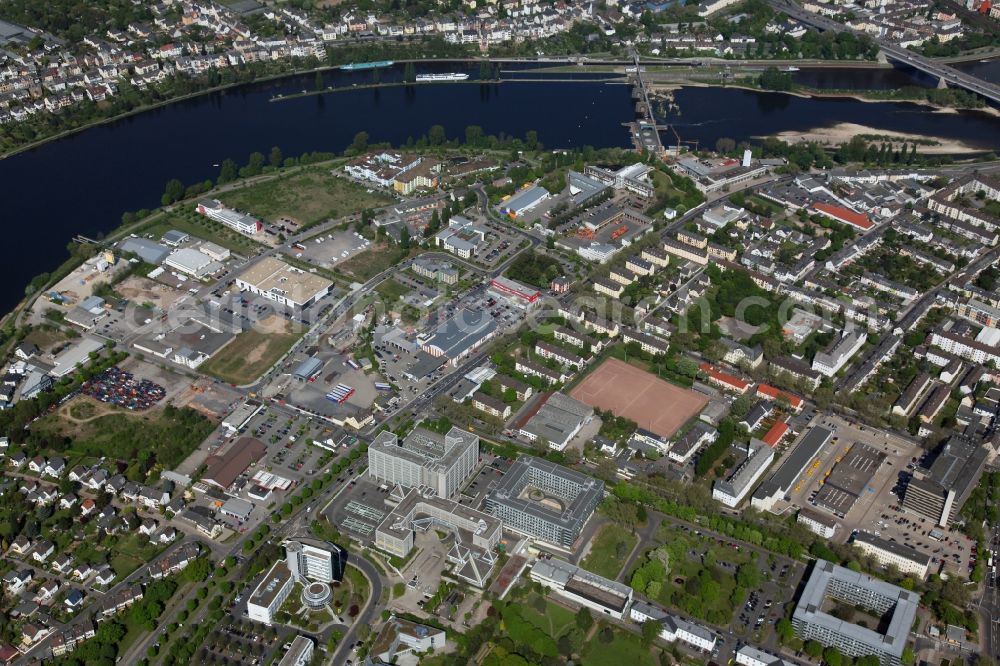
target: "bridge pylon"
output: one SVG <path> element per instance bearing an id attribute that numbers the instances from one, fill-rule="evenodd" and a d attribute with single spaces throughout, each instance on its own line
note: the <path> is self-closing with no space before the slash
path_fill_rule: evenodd
<path id="1" fill-rule="evenodd" d="M 939 77 L 937 85 L 937 89 L 946 89 L 949 87 L 947 82 L 944 77 Z"/>

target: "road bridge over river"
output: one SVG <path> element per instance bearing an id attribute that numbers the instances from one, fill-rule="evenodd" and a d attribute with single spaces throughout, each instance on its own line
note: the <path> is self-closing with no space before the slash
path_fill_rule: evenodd
<path id="1" fill-rule="evenodd" d="M 957 87 L 973 92 L 995 103 L 1000 105 L 1000 85 L 988 82 L 982 79 L 962 72 L 944 63 L 927 58 L 907 49 L 882 39 L 874 40 L 886 58 L 924 72 L 938 78 L 942 85 Z M 852 31 L 847 26 L 824 16 L 807 11 L 791 0 L 770 0 L 770 4 L 776 9 L 801 22 L 821 30 L 842 31 Z"/>

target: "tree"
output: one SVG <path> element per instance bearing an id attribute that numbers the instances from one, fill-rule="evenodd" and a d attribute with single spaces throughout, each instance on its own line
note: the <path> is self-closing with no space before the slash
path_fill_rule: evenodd
<path id="1" fill-rule="evenodd" d="M 813 658 L 817 658 L 821 656 L 823 652 L 823 647 L 818 641 L 810 640 L 805 643 L 804 648 L 805 652 Z"/>
<path id="2" fill-rule="evenodd" d="M 827 665 L 828 666 L 841 666 L 843 662 L 843 657 L 838 648 L 831 646 L 823 650 L 823 658 Z"/>
<path id="3" fill-rule="evenodd" d="M 482 127 L 477 125 L 470 125 L 465 128 L 465 141 L 467 146 L 474 147 L 478 147 L 481 145 L 484 133 Z"/>
<path id="4" fill-rule="evenodd" d="M 582 606 L 577 613 L 575 619 L 576 624 L 584 633 L 588 632 L 593 625 L 594 621 L 592 616 L 588 609 Z"/>
<path id="5" fill-rule="evenodd" d="M 212 566 L 207 557 L 201 557 L 196 559 L 183 569 L 182 574 L 183 579 L 188 581 L 195 582 L 203 581 L 211 574 Z"/>
<path id="6" fill-rule="evenodd" d="M 281 166 L 283 162 L 283 155 L 281 149 L 277 146 L 273 146 L 269 154 L 269 162 L 271 166 L 276 168 Z"/>
<path id="7" fill-rule="evenodd" d="M 780 641 L 783 643 L 789 643 L 794 637 L 794 628 L 791 622 L 786 618 L 782 618 L 777 623 L 775 629 Z"/>
<path id="8" fill-rule="evenodd" d="M 168 205 L 180 200 L 184 196 L 185 188 L 183 184 L 180 180 L 175 178 L 167 182 L 163 196 L 161 197 L 161 201 L 164 206 Z"/>
<path id="9" fill-rule="evenodd" d="M 915 657 L 914 652 L 911 646 L 907 645 L 902 652 L 900 658 L 901 663 L 909 665 L 914 663 Z M 977 665 L 982 666 L 984 663 L 981 658 L 977 663 Z"/>
<path id="10" fill-rule="evenodd" d="M 647 648 L 653 644 L 659 636 L 661 628 L 661 625 L 657 620 L 649 619 L 643 623 L 641 627 L 642 643 Z"/>
<path id="11" fill-rule="evenodd" d="M 736 149 L 736 142 L 732 138 L 726 137 L 720 137 L 716 142 L 715 146 L 718 153 L 729 153 Z"/>
<path id="12" fill-rule="evenodd" d="M 349 151 L 353 153 L 361 153 L 367 150 L 369 138 L 369 134 L 364 131 L 359 131 L 354 137 L 352 142 L 349 147 Z"/>
<path id="13" fill-rule="evenodd" d="M 410 235 L 407 227 L 403 225 L 400 232 L 400 239 L 399 243 L 400 247 L 406 250 L 410 249 Z"/>
<path id="14" fill-rule="evenodd" d="M 446 132 L 443 126 L 437 124 L 432 126 L 428 132 L 428 141 L 431 146 L 439 146 L 444 144 L 447 140 Z"/>
<path id="15" fill-rule="evenodd" d="M 238 169 L 236 163 L 231 159 L 225 159 L 222 164 L 217 182 L 221 184 L 230 182 L 236 179 L 238 174 Z"/>

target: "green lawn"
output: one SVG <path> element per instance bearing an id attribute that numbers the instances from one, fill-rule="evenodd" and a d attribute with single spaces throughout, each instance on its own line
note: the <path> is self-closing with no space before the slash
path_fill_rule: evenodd
<path id="1" fill-rule="evenodd" d="M 225 193 L 219 197 L 227 205 L 250 213 L 272 222 L 281 217 L 287 217 L 306 227 L 311 226 L 330 218 L 337 218 L 367 208 L 379 207 L 389 202 L 389 197 L 377 191 L 368 192 L 365 188 L 332 174 L 329 168 L 313 168 Z"/>
<path id="2" fill-rule="evenodd" d="M 637 538 L 627 530 L 616 524 L 610 524 L 603 527 L 594 540 L 589 553 L 580 565 L 587 570 L 610 579 L 616 579 L 626 558 L 632 551 L 637 542 Z"/>
<path id="3" fill-rule="evenodd" d="M 575 613 L 551 601 L 546 600 L 546 609 L 544 613 L 539 612 L 532 603 L 525 603 L 520 609 L 521 616 L 551 637 L 558 637 L 575 626 Z"/>
<path id="4" fill-rule="evenodd" d="M 664 196 L 674 196 L 678 197 L 683 196 L 683 193 L 675 187 L 671 178 L 668 174 L 658 170 L 652 170 L 651 175 L 655 188 L 655 193 L 658 198 Z"/>
<path id="5" fill-rule="evenodd" d="M 152 559 L 163 550 L 163 547 L 151 544 L 146 537 L 138 534 L 133 534 L 118 538 L 111 549 L 111 554 L 110 564 L 112 568 L 119 577 L 124 577 L 146 562 Z"/>
<path id="6" fill-rule="evenodd" d="M 397 281 L 390 279 L 386 279 L 375 289 L 387 302 L 394 303 L 411 290 Z"/>
<path id="7" fill-rule="evenodd" d="M 152 234 L 157 241 L 165 232 L 174 229 L 185 232 L 192 236 L 220 245 L 235 253 L 245 255 L 252 253 L 256 249 L 262 247 L 262 244 L 219 223 L 198 214 L 193 209 L 168 214 L 157 222 L 140 230 L 144 234 Z"/>
<path id="8" fill-rule="evenodd" d="M 604 643 L 596 636 L 586 644 L 582 658 L 580 662 L 583 666 L 656 666 L 657 662 L 653 650 L 643 647 L 638 636 L 616 628 L 614 632 L 614 640 L 610 643 Z"/>
<path id="9" fill-rule="evenodd" d="M 270 332 L 252 329 L 240 334 L 201 366 L 200 370 L 221 380 L 236 385 L 250 384 L 265 372 L 287 352 L 301 335 L 291 332 Z"/>
<path id="10" fill-rule="evenodd" d="M 368 250 L 347 259 L 336 267 L 336 272 L 351 275 L 356 281 L 364 282 L 386 269 L 396 265 L 403 261 L 410 253 L 386 242 L 370 245 Z"/>

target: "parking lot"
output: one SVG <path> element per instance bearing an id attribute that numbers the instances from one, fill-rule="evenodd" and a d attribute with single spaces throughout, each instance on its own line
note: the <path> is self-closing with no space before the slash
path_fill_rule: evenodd
<path id="1" fill-rule="evenodd" d="M 272 406 L 261 410 L 247 424 L 242 436 L 255 437 L 267 445 L 267 454 L 261 464 L 273 473 L 299 483 L 319 474 L 334 457 L 332 452 L 317 446 L 310 446 L 306 440 L 321 442 L 332 440 L 335 444 L 345 433 L 339 429 L 327 427 L 299 414 Z"/>
<path id="2" fill-rule="evenodd" d="M 849 540 L 854 530 L 864 531 L 911 547 L 932 557 L 932 572 L 943 561 L 948 569 L 963 576 L 967 576 L 972 542 L 963 534 L 939 528 L 940 540 L 928 536 L 936 528 L 929 520 L 905 511 L 900 504 L 906 480 L 920 463 L 925 451 L 917 445 L 890 433 L 851 423 L 839 417 L 822 416 L 814 424 L 835 429 L 834 438 L 821 453 L 811 468 L 813 474 L 804 473 L 792 490 L 792 503 L 798 506 L 807 506 L 821 511 L 810 502 L 810 497 L 819 490 L 826 473 L 834 468 L 838 458 L 844 455 L 853 443 L 868 444 L 886 457 L 845 517 L 838 520 L 840 527 L 834 537 L 835 541 L 842 543 Z"/>
<path id="3" fill-rule="evenodd" d="M 352 479 L 355 470 L 351 467 L 336 480 L 338 485 L 347 482 L 348 484 L 337 496 L 324 513 L 330 522 L 364 544 L 374 543 L 374 530 L 391 510 L 386 504 L 385 500 L 390 490 L 387 486 L 376 484 L 366 476 Z"/>
<path id="4" fill-rule="evenodd" d="M 511 460 L 494 456 L 490 453 L 482 452 L 481 456 L 483 465 L 467 486 L 462 491 L 458 499 L 460 504 L 477 509 L 481 508 L 487 496 L 500 482 L 513 463 Z"/>
<path id="5" fill-rule="evenodd" d="M 477 221 L 483 224 L 496 235 L 487 237 L 488 244 L 480 250 L 479 254 L 476 258 L 477 262 L 492 268 L 504 262 L 515 252 L 528 241 L 510 227 L 490 219 L 481 218 Z"/>
<path id="6" fill-rule="evenodd" d="M 368 249 L 371 243 L 370 241 L 354 231 L 341 230 L 329 232 L 298 243 L 292 246 L 291 251 L 296 258 L 302 259 L 322 268 L 331 268 L 344 261 Z"/>

